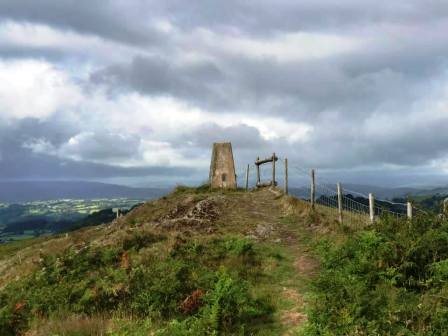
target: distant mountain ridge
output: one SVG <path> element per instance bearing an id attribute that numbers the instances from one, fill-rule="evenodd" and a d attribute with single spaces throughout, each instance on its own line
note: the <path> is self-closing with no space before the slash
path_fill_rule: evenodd
<path id="1" fill-rule="evenodd" d="M 160 197 L 169 192 L 171 188 L 136 188 L 112 184 L 95 182 L 81 181 L 15 181 L 13 182 L 0 182 L 0 202 L 7 203 L 15 203 L 37 201 L 44 201 L 62 199 L 84 199 L 107 198 L 130 198 L 143 199 Z"/>
<path id="2" fill-rule="evenodd" d="M 62 199 L 84 199 L 107 198 L 122 198 L 151 199 L 161 197 L 169 192 L 172 188 L 138 188 L 106 183 L 83 181 L 10 181 L 6 182 L 0 182 L 0 202 L 7 203 L 16 203 L 36 201 L 44 201 Z M 351 191 L 366 195 L 371 192 L 379 199 L 385 199 L 402 198 L 410 195 L 415 196 L 448 195 L 448 186 L 443 186 L 435 188 L 425 188 L 405 187 L 391 188 L 368 185 L 346 183 L 342 185 L 345 194 L 356 194 Z M 292 194 L 301 197 L 309 197 L 309 187 L 304 187 L 296 188 L 292 187 L 290 190 Z M 328 185 L 326 186 L 333 189 L 337 187 Z"/>

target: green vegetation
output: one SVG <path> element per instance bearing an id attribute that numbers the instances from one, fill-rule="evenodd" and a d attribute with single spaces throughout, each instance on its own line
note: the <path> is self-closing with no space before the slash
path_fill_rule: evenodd
<path id="1" fill-rule="evenodd" d="M 445 335 L 448 325 L 448 222 L 431 216 L 421 216 L 410 222 L 405 220 L 399 221 L 385 217 L 372 227 L 357 231 L 351 236 L 346 236 L 342 243 L 338 243 L 330 237 L 317 243 L 316 248 L 321 260 L 321 271 L 319 276 L 312 284 L 311 288 L 309 322 L 303 334 L 308 335 Z"/>
<path id="2" fill-rule="evenodd" d="M 382 218 L 370 226 L 338 226 L 334 211 L 319 205 L 314 212 L 305 202 L 264 189 L 251 192 L 231 191 L 209 191 L 207 185 L 199 188 L 178 187 L 175 192 L 152 202 L 146 202 L 112 224 L 85 228 L 65 234 L 0 245 L 0 335 L 95 335 L 121 336 L 140 335 L 341 335 L 445 335 L 448 323 L 448 222 L 444 218 L 430 215 L 418 216 L 411 221 Z"/>
<path id="3" fill-rule="evenodd" d="M 431 211 L 435 213 L 439 213 L 444 210 L 443 209 L 443 203 L 444 199 L 448 198 L 447 194 L 433 194 L 429 195 L 424 195 L 414 196 L 410 197 L 414 205 L 418 206 L 420 208 Z M 399 198 L 394 199 L 395 202 L 403 202 L 406 200 Z"/>
<path id="4" fill-rule="evenodd" d="M 224 333 L 249 333 L 258 330 L 272 319 L 273 309 L 268 297 L 254 295 L 252 290 L 261 275 L 260 256 L 250 241 L 235 237 L 197 241 L 176 240 L 165 254 L 153 247 L 165 243 L 166 237 L 147 232 L 127 235 L 119 246 L 106 248 L 86 248 L 80 251 L 70 249 L 60 255 L 44 255 L 41 259 L 41 268 L 24 279 L 10 283 L 0 294 L 0 335 L 15 335 L 27 329 L 35 319 L 57 319 L 66 318 L 75 314 L 89 316 L 112 315 L 133 316 L 154 321 L 146 327 L 157 326 L 159 335 L 194 335 Z M 136 322 L 135 329 L 144 328 Z"/>

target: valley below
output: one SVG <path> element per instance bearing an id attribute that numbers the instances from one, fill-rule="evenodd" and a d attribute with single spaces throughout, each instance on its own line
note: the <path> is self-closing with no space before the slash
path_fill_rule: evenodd
<path id="1" fill-rule="evenodd" d="M 7 204 L 9 203 L 0 203 L 0 243 L 3 243 L 35 237 L 49 235 L 63 232 L 89 225 L 96 225 L 109 222 L 115 218 L 116 214 L 112 212 L 113 208 L 120 208 L 123 214 L 136 205 L 143 202 L 143 199 L 112 198 L 110 199 L 95 199 L 91 200 L 75 199 L 67 199 Z"/>

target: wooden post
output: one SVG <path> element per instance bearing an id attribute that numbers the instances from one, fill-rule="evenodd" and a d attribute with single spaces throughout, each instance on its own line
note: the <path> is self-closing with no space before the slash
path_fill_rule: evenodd
<path id="1" fill-rule="evenodd" d="M 343 196 L 342 192 L 342 188 L 340 183 L 337 183 L 338 204 L 338 208 L 339 222 L 342 226 L 343 222 L 343 201 L 342 196 Z"/>
<path id="2" fill-rule="evenodd" d="M 369 193 L 369 209 L 370 221 L 373 225 L 375 219 L 374 206 L 374 195 L 371 193 Z"/>
<path id="3" fill-rule="evenodd" d="M 284 192 L 287 196 L 288 194 L 288 160 L 286 157 L 284 161 L 285 170 L 285 174 L 284 179 L 285 177 L 284 186 Z"/>
<path id="4" fill-rule="evenodd" d="M 407 218 L 411 220 L 413 216 L 412 202 L 411 204 L 411 202 L 407 202 Z"/>
<path id="5" fill-rule="evenodd" d="M 448 198 L 445 198 L 443 201 L 443 215 L 448 216 Z"/>
<path id="6" fill-rule="evenodd" d="M 260 167 L 257 163 L 256 168 L 257 166 L 257 186 L 260 182 Z M 259 161 L 259 157 L 257 157 L 257 161 Z"/>
<path id="7" fill-rule="evenodd" d="M 311 194 L 310 198 L 312 210 L 313 209 L 315 208 L 315 194 L 316 190 L 315 179 L 315 171 L 313 168 L 311 171 Z"/>
<path id="8" fill-rule="evenodd" d="M 246 191 L 248 191 L 249 183 L 249 167 L 250 167 L 248 163 L 246 171 L 246 183 L 245 187 Z"/>
<path id="9" fill-rule="evenodd" d="M 275 181 L 275 172 L 276 174 L 275 169 L 275 153 L 273 153 L 272 160 L 272 186 L 274 186 L 274 188 L 276 184 Z"/>

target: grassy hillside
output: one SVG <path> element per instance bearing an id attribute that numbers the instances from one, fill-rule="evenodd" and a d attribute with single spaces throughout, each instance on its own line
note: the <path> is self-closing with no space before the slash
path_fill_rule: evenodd
<path id="1" fill-rule="evenodd" d="M 411 223 L 381 219 L 372 227 L 350 227 L 338 225 L 332 212 L 322 207 L 312 213 L 306 203 L 269 189 L 247 192 L 209 192 L 204 188 L 180 188 L 174 193 L 155 201 L 148 202 L 112 223 L 49 238 L 39 238 L 0 246 L 0 335 L 348 335 L 444 335 L 448 321 L 447 291 L 448 223 L 442 218 L 422 217 Z"/>
<path id="2" fill-rule="evenodd" d="M 199 189 L 179 188 L 175 193 L 156 201 L 147 202 L 124 217 L 107 225 L 84 229 L 63 235 L 0 246 L 0 335 L 26 333 L 33 335 L 88 335 L 92 334 L 127 335 L 147 335 L 150 331 L 160 335 L 242 334 L 276 335 L 293 330 L 305 320 L 301 290 L 305 279 L 315 269 L 315 263 L 302 252 L 294 227 L 295 219 L 286 211 L 287 199 L 269 191 L 214 193 Z M 297 272 L 297 267 L 304 267 L 307 272 Z"/>

